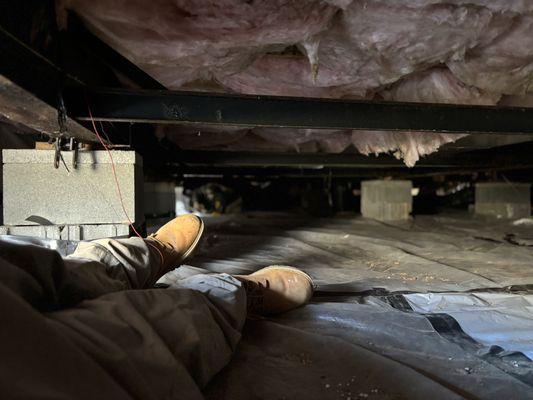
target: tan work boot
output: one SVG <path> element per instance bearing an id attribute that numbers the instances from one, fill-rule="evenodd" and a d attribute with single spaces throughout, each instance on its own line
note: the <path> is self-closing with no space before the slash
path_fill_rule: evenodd
<path id="1" fill-rule="evenodd" d="M 193 214 L 187 214 L 175 218 L 164 225 L 155 233 L 148 236 L 145 240 L 150 247 L 152 247 L 161 259 L 161 272 L 166 272 L 170 267 L 174 267 L 181 263 L 192 254 L 201 238 L 204 228 L 204 223 L 200 218 Z"/>
<path id="2" fill-rule="evenodd" d="M 236 278 L 243 282 L 247 294 L 248 312 L 249 315 L 267 315 L 285 312 L 305 304 L 309 301 L 312 296 L 313 290 L 313 285 L 311 277 L 298 269 L 286 266 L 269 266 L 249 275 L 237 275 Z"/>

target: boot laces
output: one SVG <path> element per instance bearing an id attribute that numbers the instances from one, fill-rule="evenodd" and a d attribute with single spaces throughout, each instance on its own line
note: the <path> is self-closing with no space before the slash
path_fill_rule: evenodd
<path id="1" fill-rule="evenodd" d="M 262 313 L 264 306 L 264 294 L 266 287 L 262 283 L 250 280 L 244 280 L 244 287 L 246 292 L 247 300 L 247 306 L 248 312 L 253 313 Z M 267 285 L 268 287 L 268 280 Z"/>

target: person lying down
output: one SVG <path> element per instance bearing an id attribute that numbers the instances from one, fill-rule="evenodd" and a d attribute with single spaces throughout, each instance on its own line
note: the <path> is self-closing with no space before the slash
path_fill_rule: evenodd
<path id="1" fill-rule="evenodd" d="M 249 275 L 207 274 L 196 275 L 172 284 L 166 289 L 153 287 L 160 277 L 185 261 L 197 247 L 204 230 L 203 220 L 194 215 L 185 215 L 173 219 L 148 238 L 104 239 L 79 243 L 74 253 L 64 258 L 56 251 L 35 245 L 0 239 L 0 312 L 3 322 L 0 332 L 0 399 L 39 399 L 46 398 L 69 399 L 202 399 L 202 390 L 211 378 L 229 362 L 241 336 L 241 332 L 247 316 L 262 316 L 285 312 L 308 302 L 313 292 L 313 282 L 307 274 L 295 268 L 284 266 L 269 266 Z"/>

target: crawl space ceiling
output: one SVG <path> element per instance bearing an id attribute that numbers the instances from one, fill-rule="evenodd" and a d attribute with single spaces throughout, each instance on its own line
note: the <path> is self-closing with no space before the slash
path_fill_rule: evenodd
<path id="1" fill-rule="evenodd" d="M 533 100 L 528 94 L 533 80 L 533 0 L 408 0 L 404 1 L 350 0 L 150 0 L 58 0 L 57 7 L 60 24 L 66 24 L 66 10 L 73 10 L 93 33 L 169 89 L 178 89 L 236 93 L 329 98 L 344 98 L 487 105 L 529 105 Z M 185 149 L 247 150 L 313 152 L 343 152 L 352 145 L 363 154 L 390 152 L 412 167 L 422 156 L 435 152 L 441 145 L 460 139 L 461 135 L 439 133 L 350 131 L 161 125 L 156 134 L 167 137 Z"/>

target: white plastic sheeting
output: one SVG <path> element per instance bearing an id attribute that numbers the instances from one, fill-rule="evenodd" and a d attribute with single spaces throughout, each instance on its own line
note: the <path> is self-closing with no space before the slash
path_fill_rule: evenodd
<path id="1" fill-rule="evenodd" d="M 95 34 L 170 89 L 215 90 L 240 93 L 337 98 L 372 98 L 402 101 L 496 105 L 502 94 L 514 96 L 512 103 L 520 106 L 521 96 L 529 92 L 533 76 L 533 3 L 526 0 L 415 0 L 407 2 L 393 2 L 381 0 L 264 0 L 248 1 L 226 0 L 155 0 L 149 3 L 139 0 L 57 0 L 60 20 L 66 9 L 74 10 Z M 260 149 L 341 152 L 351 143 L 363 154 L 391 152 L 411 166 L 422 156 L 437 150 L 441 145 L 459 139 L 461 135 L 439 134 L 424 136 L 414 133 L 335 132 L 327 139 L 321 132 L 306 130 L 261 130 L 249 132 L 237 141 L 230 128 L 232 148 L 251 149 L 257 144 Z M 182 129 L 169 126 L 160 130 L 185 148 L 208 148 L 227 141 L 225 131 L 202 129 L 200 136 L 187 136 Z"/>
<path id="2" fill-rule="evenodd" d="M 419 293 L 403 295 L 416 313 L 445 313 L 453 317 L 460 325 L 464 332 L 483 345 L 490 346 L 496 345 L 508 351 L 518 351 L 533 360 L 533 295 L 498 293 Z"/>

